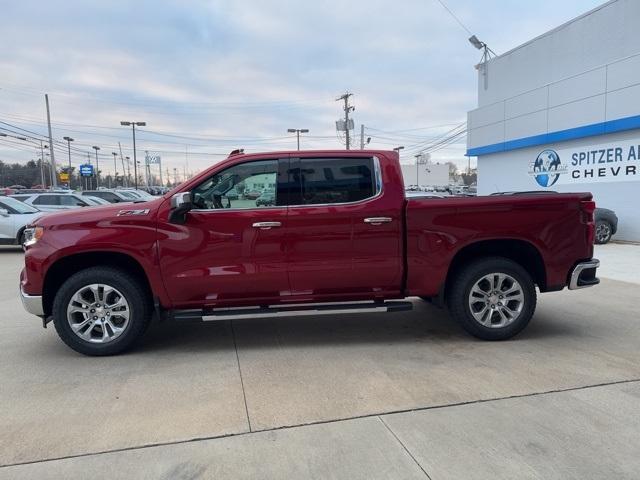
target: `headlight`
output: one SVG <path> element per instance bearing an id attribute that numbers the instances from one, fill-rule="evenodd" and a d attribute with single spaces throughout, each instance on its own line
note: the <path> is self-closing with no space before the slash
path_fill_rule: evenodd
<path id="1" fill-rule="evenodd" d="M 27 247 L 34 245 L 43 235 L 44 231 L 43 227 L 30 227 L 25 229 L 24 234 L 24 246 Z"/>

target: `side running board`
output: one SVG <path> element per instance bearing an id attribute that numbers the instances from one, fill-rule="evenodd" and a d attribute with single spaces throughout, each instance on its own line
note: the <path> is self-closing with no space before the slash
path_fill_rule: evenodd
<path id="1" fill-rule="evenodd" d="M 413 306 L 411 302 L 404 301 L 368 302 L 325 303 L 307 304 L 240 307 L 234 308 L 217 308 L 206 310 L 176 310 L 170 314 L 176 320 L 192 320 L 215 321 L 239 319 L 253 319 L 266 318 L 289 317 L 309 315 L 324 315 L 395 312 L 412 310 Z"/>

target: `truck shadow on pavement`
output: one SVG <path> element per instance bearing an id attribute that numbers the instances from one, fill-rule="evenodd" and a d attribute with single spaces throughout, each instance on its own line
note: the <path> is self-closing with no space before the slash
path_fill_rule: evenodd
<path id="1" fill-rule="evenodd" d="M 476 342 L 486 343 L 468 335 L 448 316 L 447 311 L 427 304 L 420 304 L 414 311 L 394 313 L 361 315 L 342 315 L 317 317 L 311 316 L 281 319 L 240 320 L 213 322 L 154 322 L 132 354 L 157 351 L 190 351 L 197 352 L 222 348 L 261 349 L 274 349 L 286 347 L 312 347 L 316 345 L 333 346 L 346 345 L 388 345 L 421 343 L 426 349 L 429 345 L 456 344 Z M 586 334 L 575 325 L 564 323 L 559 319 L 537 314 L 523 333 L 508 342 L 516 342 L 566 336 L 577 337 Z"/>

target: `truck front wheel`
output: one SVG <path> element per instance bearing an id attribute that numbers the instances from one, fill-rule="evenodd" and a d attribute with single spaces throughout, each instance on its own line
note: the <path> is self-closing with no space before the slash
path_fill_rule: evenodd
<path id="1" fill-rule="evenodd" d="M 86 355 L 111 355 L 119 353 L 130 347 L 144 332 L 150 320 L 152 310 L 149 297 L 146 291 L 135 278 L 120 270 L 107 267 L 93 267 L 76 273 L 63 283 L 55 297 L 52 310 L 55 328 L 61 339 L 71 348 Z"/>
<path id="2" fill-rule="evenodd" d="M 459 270 L 450 287 L 447 303 L 451 314 L 467 332 L 476 337 L 486 340 L 504 340 L 513 337 L 525 328 L 533 316 L 536 305 L 536 294 L 535 285 L 531 277 L 523 267 L 507 258 L 497 257 L 489 257 L 474 262 Z"/>

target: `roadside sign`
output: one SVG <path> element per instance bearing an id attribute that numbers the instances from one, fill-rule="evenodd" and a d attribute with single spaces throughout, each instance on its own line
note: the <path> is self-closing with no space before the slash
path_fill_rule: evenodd
<path id="1" fill-rule="evenodd" d="M 84 177 L 92 177 L 94 174 L 94 170 L 93 165 L 89 164 L 81 164 L 79 168 L 80 175 Z"/>
<path id="2" fill-rule="evenodd" d="M 161 164 L 161 159 L 160 155 L 154 155 L 148 154 L 145 156 L 146 164 L 149 165 L 157 165 Z"/>
<path id="3" fill-rule="evenodd" d="M 69 174 L 67 173 L 61 173 L 63 172 L 59 173 L 59 178 L 61 182 L 65 182 L 65 183 L 69 181 Z"/>

